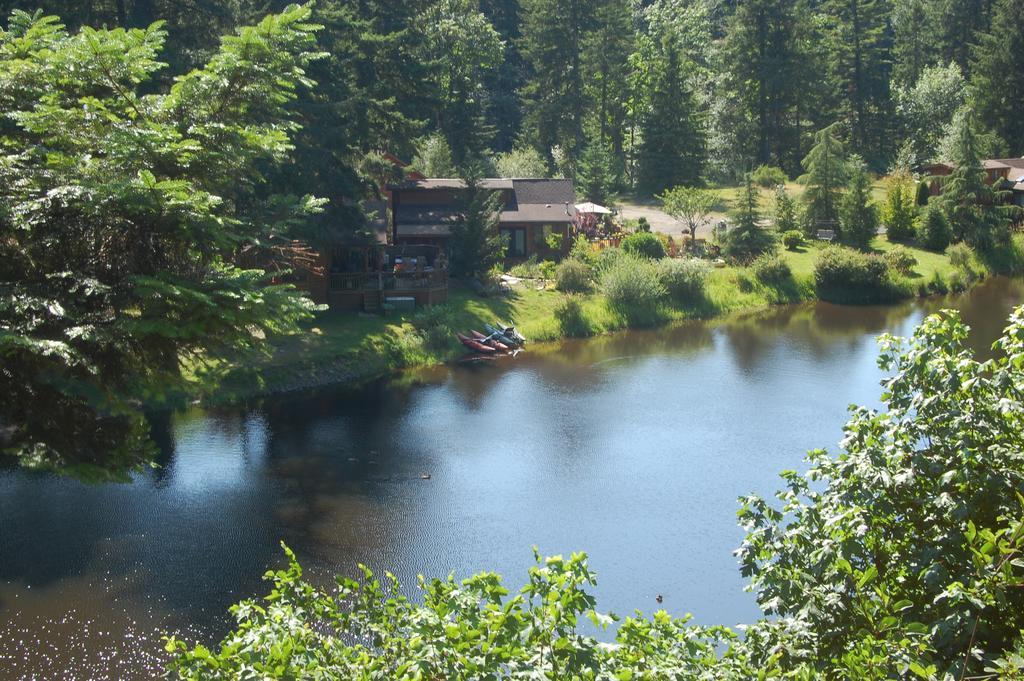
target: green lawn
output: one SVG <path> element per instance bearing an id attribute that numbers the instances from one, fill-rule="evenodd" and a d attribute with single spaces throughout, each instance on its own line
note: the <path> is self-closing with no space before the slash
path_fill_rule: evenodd
<path id="1" fill-rule="evenodd" d="M 918 264 L 914 269 L 913 279 L 921 278 L 928 279 L 937 271 L 944 273 L 952 269 L 947 255 L 904 244 L 917 260 Z M 821 242 L 812 242 L 798 251 L 780 250 L 781 254 L 789 263 L 795 277 L 812 277 L 816 257 L 825 244 Z M 877 237 L 871 244 L 872 250 L 878 253 L 884 253 L 895 246 L 884 237 Z"/>
<path id="2" fill-rule="evenodd" d="M 738 205 L 739 200 L 745 189 L 743 185 L 711 188 L 719 195 L 720 201 L 716 207 L 713 217 L 717 218 L 725 216 Z M 756 186 L 759 198 L 759 206 L 762 214 L 768 214 L 772 211 L 775 192 L 774 188 L 767 188 Z M 655 198 L 631 196 L 621 196 L 620 200 L 627 203 L 644 206 L 661 207 L 661 202 Z M 885 183 L 881 178 L 872 183 L 871 194 L 872 198 L 880 207 L 886 196 Z M 795 200 L 800 200 L 805 190 L 805 185 L 791 180 L 787 182 L 785 186 L 787 194 Z"/>

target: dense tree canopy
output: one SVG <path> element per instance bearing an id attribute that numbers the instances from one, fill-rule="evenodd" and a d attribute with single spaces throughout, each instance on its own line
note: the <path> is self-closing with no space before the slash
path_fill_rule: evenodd
<path id="1" fill-rule="evenodd" d="M 290 220 L 319 206 L 317 199 L 275 194 L 263 181 L 263 169 L 283 160 L 291 150 L 287 107 L 299 88 L 312 85 L 303 68 L 317 53 L 309 9 L 294 7 L 224 39 L 219 50 L 204 67 L 177 77 L 169 88 L 152 83 L 166 34 L 158 22 L 145 28 L 67 31 L 54 19 L 16 11 L 0 37 L 0 106 L 5 114 L 0 145 L 0 414 L 7 447 L 29 464 L 54 467 L 131 466 L 145 459 L 146 428 L 139 410 L 144 403 L 179 388 L 184 375 L 224 356 L 259 347 L 266 334 L 289 331 L 309 306 L 286 286 L 272 285 L 263 271 L 238 267 L 241 252 L 256 250 L 269 254 Z"/>
<path id="2" fill-rule="evenodd" d="M 410 160 L 418 138 L 438 131 L 446 137 L 456 163 L 530 146 L 545 158 L 549 170 L 574 176 L 586 148 L 611 148 L 615 190 L 649 194 L 695 178 L 735 182 L 759 163 L 779 165 L 794 177 L 809 169 L 801 165 L 818 130 L 837 122 L 840 141 L 867 160 L 870 171 L 884 171 L 896 163 L 916 169 L 937 156 L 937 140 L 969 90 L 975 102 L 981 133 L 994 133 L 1001 154 L 1024 155 L 1014 107 L 1020 98 L 1021 8 L 1014 0 L 662 0 L 635 2 L 628 0 L 414 0 L 410 2 L 322 0 L 314 5 L 314 21 L 324 25 L 318 43 L 330 58 L 310 68 L 320 87 L 298 95 L 304 132 L 295 139 L 297 165 L 306 172 L 296 184 L 332 201 L 316 225 L 323 229 L 360 229 L 359 200 L 374 194 L 375 182 L 362 171 L 364 157 L 386 151 Z M 170 2 L 166 0 L 5 0 L 0 9 L 36 9 L 59 14 L 71 28 L 104 25 L 143 28 L 156 19 L 165 20 L 167 68 L 152 75 L 150 89 L 204 63 L 216 50 L 217 37 L 283 3 L 252 0 Z M 654 177 L 677 166 L 685 174 L 663 183 Z M 662 148 L 678 131 L 685 141 Z M 673 111 L 666 99 L 675 93 L 681 98 Z"/>

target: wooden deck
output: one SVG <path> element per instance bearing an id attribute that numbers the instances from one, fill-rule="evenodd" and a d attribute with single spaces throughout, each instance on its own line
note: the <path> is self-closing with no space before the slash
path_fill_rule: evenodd
<path id="1" fill-rule="evenodd" d="M 340 310 L 378 312 L 382 310 L 387 298 L 394 297 L 414 298 L 417 307 L 438 304 L 446 301 L 448 296 L 448 272 L 442 271 L 411 272 L 333 273 L 329 274 L 328 305 L 333 310 Z"/>

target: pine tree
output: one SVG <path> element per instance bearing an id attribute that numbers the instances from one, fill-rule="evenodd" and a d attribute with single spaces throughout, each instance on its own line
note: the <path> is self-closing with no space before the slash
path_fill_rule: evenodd
<path id="1" fill-rule="evenodd" d="M 970 74 L 971 46 L 976 43 L 980 35 L 989 29 L 994 0 L 943 0 L 939 5 L 940 15 L 938 19 L 938 25 L 944 28 L 941 38 L 943 52 L 942 57 L 945 62 L 955 62 L 966 73 Z M 1012 4 L 1016 0 L 1010 0 Z"/>
<path id="2" fill-rule="evenodd" d="M 579 0 L 523 0 L 521 10 L 522 21 L 520 51 L 529 70 L 527 80 L 522 90 L 523 122 L 531 143 L 547 155 L 554 146 L 558 146 L 574 160 L 583 144 L 583 126 L 585 109 L 583 62 L 582 50 L 584 38 L 589 27 L 590 3 Z"/>
<path id="3" fill-rule="evenodd" d="M 599 203 L 607 203 L 611 197 L 617 183 L 616 172 L 618 165 L 614 151 L 610 145 L 599 137 L 595 136 L 584 149 L 578 164 L 576 182 L 578 189 L 587 200 Z"/>
<path id="4" fill-rule="evenodd" d="M 856 150 L 864 156 L 872 167 L 884 167 L 889 153 L 889 133 L 893 111 L 890 93 L 891 41 L 888 31 L 888 18 L 884 0 L 827 0 L 823 7 L 832 27 L 829 44 L 832 85 L 836 90 L 838 110 L 848 124 L 851 142 Z"/>
<path id="5" fill-rule="evenodd" d="M 394 140 L 412 140 L 419 127 L 418 122 L 407 118 L 395 104 L 391 93 L 382 90 L 379 79 L 367 75 L 373 72 L 374 55 L 386 38 L 376 33 L 372 22 L 359 16 L 344 0 L 322 0 L 314 6 L 313 21 L 324 27 L 319 36 L 318 45 L 325 55 L 308 66 L 309 75 L 318 83 L 316 87 L 302 89 L 293 107 L 299 128 L 293 136 L 292 163 L 273 172 L 271 179 L 275 186 L 298 195 L 311 192 L 328 200 L 326 209 L 314 219 L 298 227 L 290 236 L 301 237 L 318 247 L 336 238 L 339 232 L 352 233 L 365 228 L 365 217 L 358 203 L 363 198 L 376 198 L 378 180 L 363 173 L 370 155 L 380 149 L 388 149 Z"/>
<path id="6" fill-rule="evenodd" d="M 849 186 L 840 203 L 840 215 L 841 237 L 844 241 L 861 249 L 868 249 L 877 232 L 878 226 L 878 210 L 871 197 L 871 182 L 863 160 L 858 157 L 852 157 L 849 162 L 851 174 Z"/>
<path id="7" fill-rule="evenodd" d="M 122 476 L 147 462 L 149 430 L 139 406 L 184 391 L 205 377 L 202 367 L 247 359 L 247 353 L 264 350 L 266 336 L 295 331 L 312 307 L 289 286 L 272 285 L 264 270 L 239 267 L 240 253 L 256 253 L 269 269 L 274 252 L 262 247 L 285 229 L 288 219 L 318 208 L 317 199 L 275 194 L 265 170 L 285 161 L 291 149 L 288 105 L 299 88 L 312 86 L 305 71 L 317 50 L 309 8 L 295 5 L 227 38 L 207 64 L 178 79 L 172 89 L 153 84 L 165 35 L 159 28 L 65 32 L 55 20 L 17 13 L 0 36 L 0 85 L 8 118 L 0 142 L 0 155 L 18 162 L 4 164 L 4 210 L 0 212 L 0 355 L 0 423 L 4 423 L 4 448 L 34 466 Z M 186 365 L 199 371 L 189 379 L 182 372 Z"/>
<path id="8" fill-rule="evenodd" d="M 951 162 L 955 165 L 952 173 L 944 179 L 942 193 L 937 202 L 946 216 L 956 239 L 962 239 L 982 253 L 989 253 L 998 245 L 1005 244 L 1009 237 L 1009 212 L 998 205 L 1005 197 L 1006 192 L 998 191 L 986 183 L 975 134 L 973 113 L 969 111 L 960 118 L 955 133 Z"/>
<path id="9" fill-rule="evenodd" d="M 665 40 L 652 68 L 651 89 L 642 122 L 642 140 L 637 159 L 637 184 L 640 191 L 648 195 L 655 195 L 670 187 L 681 185 L 698 185 L 701 181 L 705 144 L 704 133 L 698 121 L 694 99 L 685 81 L 685 72 L 678 49 L 672 41 Z"/>
<path id="10" fill-rule="evenodd" d="M 973 50 L 971 64 L 971 87 L 978 119 L 982 126 L 996 133 L 1008 147 L 1008 151 L 1015 155 L 1024 154 L 1024 125 L 1022 125 L 1021 106 L 1024 101 L 1024 4 L 1018 0 L 999 0 L 995 5 L 991 31 L 982 35 Z"/>
<path id="11" fill-rule="evenodd" d="M 494 130 L 487 116 L 491 104 L 484 80 L 503 62 L 504 46 L 499 35 L 480 11 L 475 0 L 436 0 L 417 20 L 420 25 L 428 28 L 420 56 L 432 66 L 432 82 L 437 101 L 434 113 L 435 126 L 447 136 L 456 163 L 461 163 L 469 156 L 482 154 L 489 146 Z"/>
<path id="12" fill-rule="evenodd" d="M 489 118 L 494 130 L 494 150 L 507 151 L 513 149 L 522 120 L 522 114 L 518 93 L 524 83 L 525 64 L 519 49 L 521 16 L 518 0 L 481 0 L 480 8 L 504 42 L 505 56 L 500 65 L 486 73 L 484 81 L 490 103 Z"/>
<path id="13" fill-rule="evenodd" d="M 760 227 L 759 196 L 758 190 L 752 180 L 749 172 L 745 176 L 745 186 L 737 207 L 731 214 L 733 222 L 724 238 L 723 251 L 728 257 L 742 263 L 748 263 L 763 253 L 772 251 L 776 246 L 774 233 Z"/>
<path id="14" fill-rule="evenodd" d="M 795 201 L 789 196 L 784 187 L 781 187 L 776 190 L 775 199 L 775 229 L 780 232 L 794 231 L 799 229 L 799 221 Z"/>
<path id="15" fill-rule="evenodd" d="M 881 219 L 886 228 L 889 241 L 908 240 L 914 236 L 914 226 L 916 217 L 915 200 L 915 188 L 912 177 L 907 173 L 900 173 L 889 178 L 886 201 L 882 209 Z"/>
<path id="16" fill-rule="evenodd" d="M 836 135 L 838 124 L 834 124 L 815 134 L 815 145 L 802 162 L 808 173 L 799 180 L 807 186 L 803 196 L 805 207 L 806 230 L 809 234 L 818 229 L 836 229 L 839 221 L 839 205 L 842 188 L 849 177 L 845 149 Z"/>
<path id="17" fill-rule="evenodd" d="M 744 0 L 737 4 L 736 12 L 730 20 L 724 50 L 724 62 L 739 90 L 720 96 L 740 97 L 756 126 L 757 134 L 756 163 L 778 165 L 792 171 L 799 165 L 800 116 L 797 112 L 801 103 L 812 88 L 812 83 L 808 78 L 814 66 L 814 55 L 804 50 L 802 23 L 810 14 L 802 4 L 786 0 Z"/>
<path id="18" fill-rule="evenodd" d="M 893 78 L 895 83 L 905 88 L 911 87 L 917 82 L 925 68 L 936 61 L 940 52 L 940 32 L 938 24 L 938 5 L 928 0 L 896 0 L 893 4 L 891 15 L 893 30 Z"/>
<path id="19" fill-rule="evenodd" d="M 471 160 L 465 167 L 462 174 L 466 187 L 459 191 L 457 217 L 451 228 L 452 268 L 454 274 L 467 277 L 479 277 L 485 275 L 503 261 L 508 245 L 499 232 L 500 210 L 500 195 L 481 186 L 482 164 Z"/>
<path id="20" fill-rule="evenodd" d="M 614 174 L 613 184 L 620 187 L 625 163 L 625 136 L 630 69 L 629 58 L 636 48 L 636 37 L 633 28 L 630 7 L 627 0 L 600 0 L 593 5 L 593 27 L 587 32 L 584 42 L 584 60 L 583 67 L 586 80 L 585 95 L 597 122 L 597 132 L 602 145 L 608 145 L 618 161 L 610 166 Z"/>

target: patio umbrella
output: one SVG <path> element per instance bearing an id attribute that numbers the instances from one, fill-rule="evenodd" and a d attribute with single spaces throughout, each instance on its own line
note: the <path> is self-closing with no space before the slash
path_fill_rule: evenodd
<path id="1" fill-rule="evenodd" d="M 607 208 L 591 202 L 588 202 L 575 205 L 576 210 L 578 213 L 591 214 L 612 214 L 611 210 Z"/>

